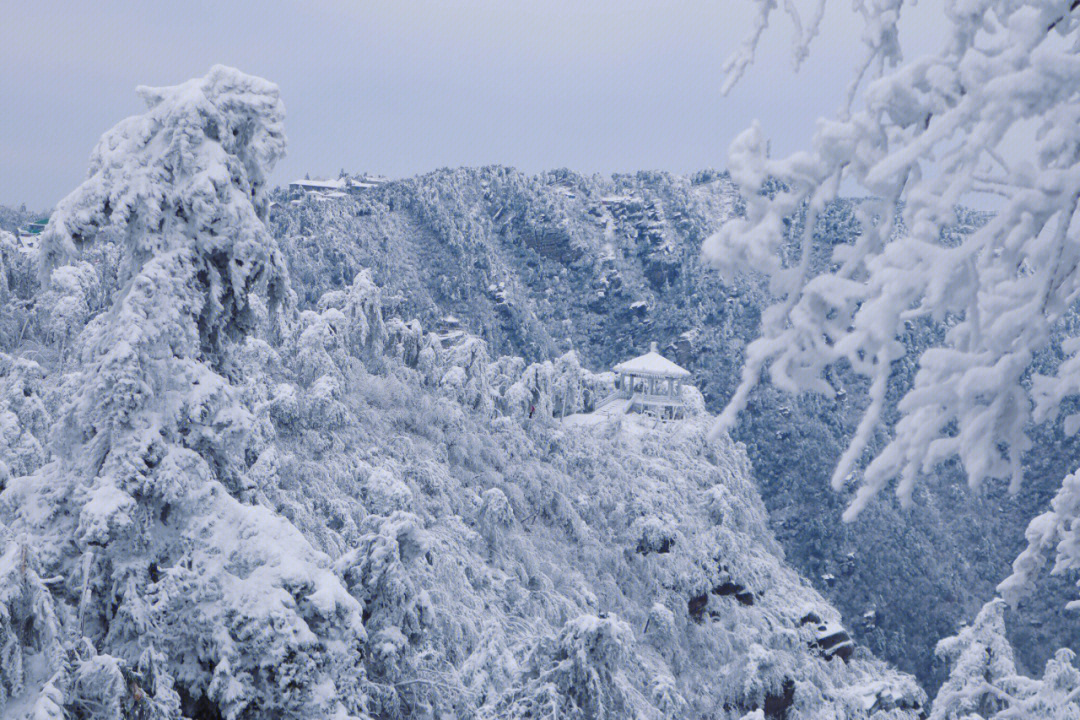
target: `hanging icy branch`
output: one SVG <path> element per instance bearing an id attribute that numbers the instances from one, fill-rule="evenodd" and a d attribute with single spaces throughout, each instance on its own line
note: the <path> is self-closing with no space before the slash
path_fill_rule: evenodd
<path id="1" fill-rule="evenodd" d="M 942 343 L 923 352 L 914 384 L 898 405 L 901 415 L 890 442 L 864 466 L 858 491 L 845 517 L 851 520 L 895 478 L 900 499 L 909 504 L 915 483 L 948 457 L 960 458 L 973 488 L 992 478 L 1006 478 L 1014 491 L 1023 480 L 1021 456 L 1031 445 L 1025 429 L 1032 420 L 1055 420 L 1063 398 L 1080 390 L 1076 340 L 1065 343 L 1070 357 L 1053 372 L 1026 383 L 1033 356 L 1047 346 L 1080 293 L 1077 203 L 1080 196 L 1080 26 L 1070 7 L 1050 2 L 946 2 L 944 12 L 951 33 L 941 52 L 903 63 L 896 35 L 903 0 L 879 0 L 855 5 L 864 22 L 863 44 L 867 51 L 852 86 L 859 100 L 838 119 L 818 121 L 811 151 L 780 159 L 768 158 L 762 130 L 753 127 L 732 143 L 731 176 L 744 188 L 746 216 L 728 223 L 704 245 L 705 256 L 725 272 L 757 272 L 769 275 L 776 302 L 762 317 L 760 338 L 748 347 L 741 385 L 717 423 L 717 431 L 731 427 L 765 371 L 774 385 L 792 391 L 832 392 L 823 377 L 826 367 L 842 361 L 870 381 L 870 401 L 865 415 L 833 475 L 833 487 L 841 487 L 864 460 L 871 434 L 880 424 L 891 364 L 905 353 L 900 338 L 912 322 L 932 322 L 946 327 Z M 862 232 L 854 242 L 830 249 L 832 264 L 821 274 L 809 270 L 817 214 L 840 192 L 871 197 L 857 203 Z M 1000 199 L 1000 208 L 984 225 L 961 237 L 946 231 L 958 223 L 957 206 L 989 187 Z M 804 210 L 805 220 L 790 238 L 783 221 Z M 1007 150 L 1030 134 L 1030 150 L 1017 160 Z M 1057 548 L 1076 566 L 1080 553 L 1064 543 Z M 781 248 L 794 242 L 794 260 L 781 263 Z M 776 192 L 758 192 L 767 178 L 779 180 Z M 753 31 L 749 58 L 761 34 Z M 763 18 L 771 3 L 761 2 Z"/>

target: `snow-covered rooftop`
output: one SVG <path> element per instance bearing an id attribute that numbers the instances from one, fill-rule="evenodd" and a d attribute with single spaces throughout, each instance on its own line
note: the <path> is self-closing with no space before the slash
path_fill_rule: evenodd
<path id="1" fill-rule="evenodd" d="M 307 178 L 290 182 L 289 185 L 292 189 L 318 192 L 335 191 L 346 191 L 373 188 L 388 181 L 387 177 L 381 176 L 364 175 L 356 178 L 350 177 L 340 177 L 336 179 L 315 179 Z"/>
<path id="2" fill-rule="evenodd" d="M 649 352 L 636 358 L 620 363 L 613 368 L 616 372 L 641 376 L 672 378 L 685 378 L 691 376 L 690 372 L 659 354 L 654 343 Z"/>
<path id="3" fill-rule="evenodd" d="M 346 180 L 340 179 L 304 179 L 291 182 L 290 186 L 303 189 L 344 189 L 346 186 Z"/>

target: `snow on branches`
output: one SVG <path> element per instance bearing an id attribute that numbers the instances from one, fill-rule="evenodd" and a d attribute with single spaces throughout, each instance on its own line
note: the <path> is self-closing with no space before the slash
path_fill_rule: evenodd
<path id="1" fill-rule="evenodd" d="M 41 237 L 41 267 L 45 275 L 78 257 L 96 242 L 112 241 L 121 247 L 119 286 L 131 281 L 148 262 L 172 252 L 182 252 L 193 265 L 204 294 L 199 308 L 202 342 L 214 345 L 221 338 L 252 329 L 255 319 L 250 296 L 264 292 L 271 310 L 283 299 L 287 285 L 284 263 L 264 224 L 267 211 L 266 178 L 271 168 L 285 153 L 284 106 L 273 83 L 217 65 L 206 76 L 173 87 L 137 89 L 149 107 L 148 112 L 125 119 L 103 135 L 91 157 L 87 179 L 58 205 Z"/>
<path id="2" fill-rule="evenodd" d="M 1035 355 L 1046 348 L 1080 295 L 1080 218 L 1077 214 L 1080 191 L 1080 16 L 1065 3 L 1036 0 L 949 0 L 942 9 L 951 34 L 940 52 L 905 62 L 900 57 L 896 31 L 904 0 L 877 0 L 855 4 L 864 21 L 865 58 L 859 65 L 847 108 L 835 119 L 819 119 L 811 150 L 780 159 L 769 158 L 763 131 L 756 125 L 739 136 L 730 149 L 730 171 L 746 196 L 746 215 L 724 225 L 704 246 L 705 256 L 725 272 L 759 272 L 768 275 L 776 302 L 763 314 L 760 337 L 748 346 L 742 380 L 716 428 L 731 428 L 763 372 L 782 390 L 833 393 L 824 375 L 826 367 L 844 363 L 869 380 L 869 400 L 864 416 L 833 474 L 832 485 L 840 489 L 862 468 L 862 481 L 846 516 L 852 518 L 897 477 L 897 494 L 906 505 L 918 479 L 952 456 L 960 458 L 973 488 L 990 479 L 1007 479 L 1015 490 L 1023 479 L 1021 456 L 1031 445 L 1026 429 L 1031 422 L 1056 419 L 1063 398 L 1080 390 L 1076 340 L 1064 344 L 1069 357 L 1052 372 L 1029 379 Z M 901 334 L 919 322 L 944 328 L 942 341 L 922 353 L 913 385 L 899 402 L 900 418 L 887 445 L 866 462 L 873 433 L 882 424 L 892 363 L 904 355 Z M 828 249 L 824 267 L 810 261 L 817 250 L 814 227 L 841 189 L 867 195 L 855 204 L 862 231 L 853 242 Z M 996 213 L 966 235 L 949 232 L 958 222 L 958 207 L 975 193 L 991 193 L 1000 199 Z M 1031 146 L 1019 159 L 1009 152 L 1020 137 Z M 1076 565 L 1080 555 L 1070 544 L 1055 546 Z M 759 0 L 764 24 L 777 3 Z M 741 73 L 742 61 L 734 61 L 730 72 Z"/>
<path id="3" fill-rule="evenodd" d="M 41 266 L 63 296 L 80 297 L 79 259 L 100 242 L 119 247 L 120 281 L 111 306 L 78 332 L 80 369 L 68 375 L 50 446 L 53 461 L 9 482 L 0 495 L 0 528 L 8 528 L 19 547 L 30 546 L 56 585 L 45 590 L 26 580 L 34 628 L 61 618 L 70 662 L 49 656 L 51 679 L 42 694 L 54 706 L 77 707 L 81 701 L 111 707 L 121 702 L 145 658 L 162 656 L 175 671 L 169 676 L 150 672 L 165 715 L 176 716 L 173 680 L 188 704 L 210 703 L 225 717 L 356 715 L 360 707 L 336 692 L 356 682 L 363 631 L 360 607 L 329 563 L 289 521 L 264 506 L 244 504 L 236 496 L 256 452 L 253 414 L 242 402 L 243 344 L 269 325 L 289 290 L 284 262 L 265 226 L 265 177 L 284 150 L 283 107 L 275 85 L 218 65 L 205 77 L 172 88 L 141 89 L 150 111 L 124 121 L 105 134 L 94 153 L 88 179 L 58 205 L 41 240 Z M 63 332 L 70 335 L 85 322 L 83 306 L 73 301 Z M 0 595 L 0 614 L 26 625 L 17 601 Z"/>
<path id="4" fill-rule="evenodd" d="M 936 654 L 950 664 L 950 675 L 939 691 L 934 701 L 929 720 L 963 720 L 973 718 L 1004 720 L 1008 718 L 1074 718 L 1080 716 L 1080 673 L 1074 665 L 1075 653 L 1067 649 L 1059 650 L 1047 661 L 1042 679 L 1031 678 L 1019 673 L 1015 667 L 1012 648 L 1005 636 L 1005 603 L 999 598 L 985 604 L 972 625 L 961 629 L 957 635 L 941 640 L 936 647 Z"/>

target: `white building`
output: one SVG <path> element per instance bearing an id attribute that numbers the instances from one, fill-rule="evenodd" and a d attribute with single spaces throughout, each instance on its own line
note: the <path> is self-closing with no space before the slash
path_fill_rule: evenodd
<path id="1" fill-rule="evenodd" d="M 616 365 L 613 369 L 616 374 L 616 394 L 629 400 L 628 411 L 652 413 L 662 418 L 676 418 L 684 415 L 684 406 L 681 390 L 683 382 L 691 376 L 690 372 L 660 355 L 654 341 L 648 353 Z"/>
<path id="2" fill-rule="evenodd" d="M 350 194 L 358 194 L 364 190 L 376 187 L 387 182 L 387 178 L 380 176 L 365 175 L 356 178 L 345 176 L 334 179 L 313 179 L 307 178 L 290 182 L 289 189 L 295 194 L 311 193 L 328 197 L 343 197 Z"/>

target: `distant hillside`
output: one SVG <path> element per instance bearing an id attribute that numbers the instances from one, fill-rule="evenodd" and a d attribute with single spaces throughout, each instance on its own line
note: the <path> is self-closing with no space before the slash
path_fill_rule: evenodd
<path id="1" fill-rule="evenodd" d="M 301 301 L 311 305 L 325 290 L 342 286 L 358 269 L 370 267 L 395 310 L 433 324 L 449 314 L 487 341 L 494 352 L 518 354 L 533 361 L 553 357 L 572 347 L 592 370 L 602 370 L 658 341 L 667 355 L 692 371 L 710 409 L 717 410 L 731 393 L 740 371 L 742 346 L 752 337 L 767 295 L 760 285 L 742 278 L 723 278 L 700 261 L 700 243 L 742 204 L 724 173 L 703 172 L 689 178 L 649 172 L 611 177 L 584 176 L 565 170 L 529 176 L 505 167 L 439 171 L 330 198 L 321 193 L 277 191 L 270 224 L 284 251 Z M 829 472 L 858 416 L 860 388 L 839 372 L 832 381 L 846 390 L 839 402 L 790 397 L 767 386 L 758 391 L 735 436 L 745 443 L 775 531 L 789 558 L 841 610 L 861 641 L 934 688 L 944 675 L 932 656 L 933 644 L 976 613 L 1019 551 L 1028 519 L 1044 507 L 1062 475 L 1080 456 L 1080 448 L 1052 427 L 1039 432 L 1039 447 L 1029 455 L 1029 484 L 1016 499 L 993 487 L 980 498 L 967 491 L 958 468 L 944 467 L 939 479 L 922 489 L 913 512 L 902 511 L 887 497 L 850 527 L 839 522 L 846 498 L 828 489 Z M 1046 592 L 1008 620 L 1020 661 L 1039 671 L 1050 652 L 1063 642 L 1080 650 L 1080 631 L 1062 608 L 1072 592 L 1068 581 L 1047 581 Z M 848 205 L 832 206 L 817 232 L 838 243 L 858 230 Z M 897 364 L 896 387 L 901 388 L 913 367 L 908 360 Z M 923 341 L 930 328 L 912 333 L 912 348 Z"/>

